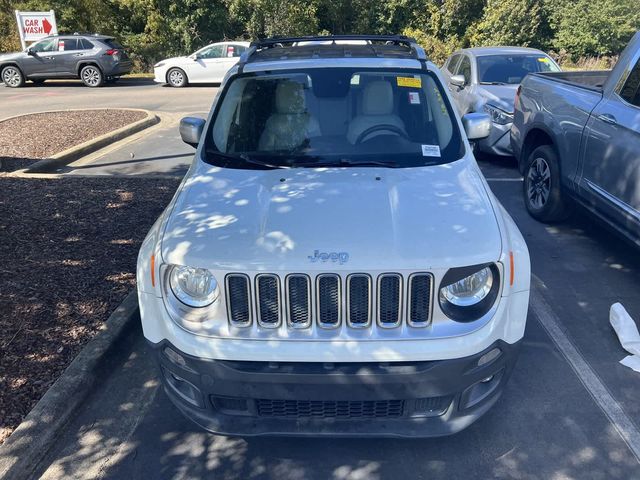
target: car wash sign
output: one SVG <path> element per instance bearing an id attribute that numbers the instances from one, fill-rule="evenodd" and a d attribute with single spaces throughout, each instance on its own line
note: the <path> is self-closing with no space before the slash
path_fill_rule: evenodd
<path id="1" fill-rule="evenodd" d="M 54 11 L 44 12 L 21 12 L 16 10 L 16 17 L 21 41 L 23 48 L 26 48 L 26 43 L 36 41 L 49 35 L 57 34 L 57 28 Z"/>

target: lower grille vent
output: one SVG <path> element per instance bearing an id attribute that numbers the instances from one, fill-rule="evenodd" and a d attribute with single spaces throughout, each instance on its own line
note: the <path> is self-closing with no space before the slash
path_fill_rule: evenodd
<path id="1" fill-rule="evenodd" d="M 259 416 L 266 417 L 301 418 L 307 417 L 312 418 L 341 418 L 345 419 L 360 418 L 396 418 L 403 415 L 404 407 L 404 400 L 358 401 L 323 401 L 301 400 L 280 400 L 258 399 L 256 403 Z"/>

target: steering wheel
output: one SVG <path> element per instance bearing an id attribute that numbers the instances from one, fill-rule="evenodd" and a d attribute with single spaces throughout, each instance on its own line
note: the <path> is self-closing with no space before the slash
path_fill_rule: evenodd
<path id="1" fill-rule="evenodd" d="M 407 140 L 408 140 L 408 136 L 406 132 L 402 129 L 394 125 L 388 124 L 380 124 L 371 127 L 363 131 L 357 138 L 355 144 L 362 143 L 366 137 L 373 133 L 380 131 L 385 131 L 393 133 Z"/>

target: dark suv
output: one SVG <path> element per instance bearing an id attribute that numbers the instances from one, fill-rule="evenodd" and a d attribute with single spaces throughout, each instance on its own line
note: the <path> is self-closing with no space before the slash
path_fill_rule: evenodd
<path id="1" fill-rule="evenodd" d="M 80 78 L 86 86 L 97 87 L 116 81 L 118 77 L 131 71 L 132 63 L 123 47 L 112 37 L 100 35 L 84 35 L 82 34 L 49 36 L 32 45 L 22 52 L 0 55 L 0 77 L 7 86 L 14 88 L 23 86 L 26 80 L 39 84 L 48 79 Z"/>

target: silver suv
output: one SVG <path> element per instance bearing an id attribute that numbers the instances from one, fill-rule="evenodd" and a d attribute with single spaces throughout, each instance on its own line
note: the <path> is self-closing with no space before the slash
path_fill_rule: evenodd
<path id="1" fill-rule="evenodd" d="M 83 34 L 49 36 L 32 45 L 22 52 L 0 55 L 0 77 L 5 85 L 13 88 L 22 87 L 27 79 L 39 85 L 48 79 L 80 78 L 87 87 L 99 87 L 107 83 L 113 83 L 121 76 L 131 71 L 132 63 L 123 47 L 112 37 L 100 35 L 84 35 Z"/>

